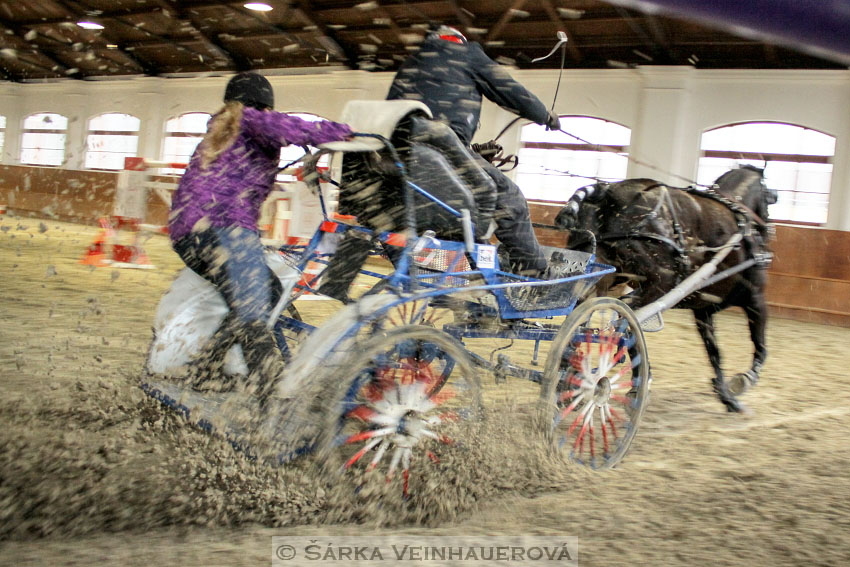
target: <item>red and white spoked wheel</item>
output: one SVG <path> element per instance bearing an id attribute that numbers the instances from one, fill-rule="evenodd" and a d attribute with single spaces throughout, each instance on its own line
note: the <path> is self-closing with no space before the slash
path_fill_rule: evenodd
<path id="1" fill-rule="evenodd" d="M 342 375 L 338 394 L 330 409 L 323 452 L 332 459 L 338 459 L 341 471 L 357 469 L 382 472 L 390 483 L 401 476 L 403 494 L 410 492 L 410 471 L 421 458 L 439 462 L 441 451 L 449 450 L 467 433 L 466 428 L 480 419 L 481 411 L 480 388 L 467 355 L 460 345 L 451 337 L 430 327 L 410 325 L 377 334 L 358 346 L 356 355 Z"/>
<path id="2" fill-rule="evenodd" d="M 554 340 L 546 365 L 542 395 L 546 432 L 556 449 L 566 451 L 574 461 L 595 468 L 609 468 L 615 466 L 624 456 L 632 442 L 648 398 L 649 380 L 649 363 L 643 333 L 631 309 L 620 301 L 612 298 L 594 298 L 580 305 L 567 319 Z"/>

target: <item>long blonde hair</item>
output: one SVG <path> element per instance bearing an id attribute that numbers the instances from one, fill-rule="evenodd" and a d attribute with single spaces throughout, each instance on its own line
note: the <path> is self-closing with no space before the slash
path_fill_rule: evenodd
<path id="1" fill-rule="evenodd" d="M 199 147 L 202 168 L 206 169 L 219 155 L 233 144 L 239 134 L 244 108 L 242 103 L 235 101 L 228 101 L 222 109 L 212 117 L 207 131 Z"/>

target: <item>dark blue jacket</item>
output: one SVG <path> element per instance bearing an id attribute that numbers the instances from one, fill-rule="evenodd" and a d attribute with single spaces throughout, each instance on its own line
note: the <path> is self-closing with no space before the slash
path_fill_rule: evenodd
<path id="1" fill-rule="evenodd" d="M 511 112 L 538 124 L 545 124 L 548 116 L 547 108 L 538 98 L 513 79 L 503 67 L 488 57 L 477 43 L 460 44 L 440 39 L 437 34 L 431 33 L 424 40 L 419 51 L 405 62 L 396 75 L 390 88 L 387 99 L 401 99 L 420 100 L 430 108 L 435 118 L 447 122 L 461 139 L 468 145 L 479 125 L 482 96 Z"/>

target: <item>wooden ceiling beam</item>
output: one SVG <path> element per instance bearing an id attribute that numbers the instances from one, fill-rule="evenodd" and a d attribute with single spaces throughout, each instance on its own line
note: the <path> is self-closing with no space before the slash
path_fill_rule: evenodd
<path id="1" fill-rule="evenodd" d="M 261 26 L 277 35 L 285 36 L 292 41 L 298 41 L 289 30 L 280 26 L 273 24 L 256 12 L 245 8 L 241 6 L 236 7 L 224 0 L 217 0 L 216 2 L 198 6 L 199 5 L 190 6 L 190 8 L 196 9 L 200 7 L 220 7 L 250 19 Z M 287 11 L 292 8 L 288 5 L 286 7 Z M 286 11 L 283 17 L 288 13 Z"/>
<path id="2" fill-rule="evenodd" d="M 356 55 L 340 45 L 332 31 L 323 23 L 315 17 L 309 3 L 295 0 L 287 3 L 286 9 L 292 11 L 307 26 L 315 29 L 311 33 L 322 48 L 324 50 L 335 58 L 344 60 L 350 68 L 356 68 Z M 271 23 L 255 12 L 241 6 L 237 7 L 223 0 L 217 0 L 216 2 L 189 6 L 189 8 L 199 8 L 217 6 L 222 7 L 251 19 L 274 34 L 283 37 L 303 47 L 299 38 L 288 29 Z"/>
<path id="3" fill-rule="evenodd" d="M 73 74 L 69 74 L 66 72 L 70 69 L 63 64 L 57 62 L 53 67 L 44 64 L 29 57 L 29 53 L 18 50 L 15 56 L 16 59 L 26 65 L 52 73 L 58 76 L 64 76 L 76 79 L 81 79 L 81 77 L 74 77 Z M 56 70 L 55 65 L 61 66 L 61 70 Z M 44 56 L 43 54 L 38 53 L 36 54 Z"/>
<path id="4" fill-rule="evenodd" d="M 396 23 L 389 12 L 382 6 L 378 0 L 375 0 L 377 5 L 375 12 L 381 20 L 387 20 L 387 25 L 397 39 L 399 45 L 406 45 L 406 44 L 403 38 L 404 32 Z M 378 28 L 383 26 L 380 24 L 375 24 Z M 374 18 L 372 23 L 374 24 Z"/>
<path id="5" fill-rule="evenodd" d="M 510 9 L 504 13 L 493 27 L 489 31 L 485 39 L 487 42 L 496 40 L 499 36 L 504 28 L 514 16 L 514 11 L 519 10 L 524 6 L 527 0 L 515 0 Z"/>
<path id="6" fill-rule="evenodd" d="M 14 48 L 19 59 L 21 53 L 27 53 L 28 50 L 47 59 L 54 64 L 55 68 L 49 68 L 28 58 L 24 62 L 29 65 L 34 66 L 51 71 L 58 74 L 65 74 L 73 78 L 79 79 L 81 77 L 74 77 L 66 74 L 69 68 L 63 61 L 56 59 L 56 53 L 42 46 L 35 46 L 32 40 L 27 38 L 31 33 L 11 22 L 0 20 L 0 29 L 4 34 L 9 32 L 27 45 L 27 49 Z M 41 36 L 52 42 L 62 43 L 54 39 L 46 36 Z"/>
<path id="7" fill-rule="evenodd" d="M 316 14 L 313 10 L 309 2 L 305 0 L 293 0 L 289 5 L 302 19 L 307 25 L 316 27 L 317 41 L 330 52 L 336 50 L 338 53 L 331 53 L 336 57 L 343 60 L 350 69 L 358 69 L 358 53 L 348 45 L 340 41 L 338 37 Z"/>
<path id="8" fill-rule="evenodd" d="M 764 44 L 763 48 L 765 59 L 768 62 L 775 65 L 779 62 L 779 58 L 777 52 L 776 46 L 769 44 Z"/>
<path id="9" fill-rule="evenodd" d="M 101 10 L 96 17 L 99 19 L 113 19 L 123 17 L 142 16 L 153 15 L 160 10 L 148 8 L 143 8 L 120 10 Z M 66 23 L 76 23 L 79 14 L 73 13 L 71 17 L 38 18 L 17 20 L 16 24 L 27 27 L 51 25 Z M 66 6 L 62 6 L 67 10 L 70 9 Z"/>
<path id="10" fill-rule="evenodd" d="M 448 0 L 448 3 L 458 20 L 464 28 L 467 36 L 475 41 L 479 40 L 482 34 L 470 32 L 470 29 L 476 28 L 473 20 L 466 11 L 462 8 L 457 0 Z"/>
<path id="11" fill-rule="evenodd" d="M 556 31 L 563 31 L 566 35 L 568 40 L 566 46 L 574 61 L 579 62 L 582 60 L 582 55 L 568 26 L 558 13 L 551 0 L 542 0 L 543 7 L 549 19 L 556 27 Z"/>
<path id="12" fill-rule="evenodd" d="M 652 16 L 647 16 L 651 21 L 647 21 L 646 17 L 634 17 L 624 8 L 616 6 L 615 9 L 621 20 L 625 21 L 628 26 L 632 30 L 642 43 L 652 51 L 652 55 L 648 54 L 644 54 L 633 51 L 639 57 L 645 58 L 650 57 L 649 62 L 654 62 L 654 54 L 663 54 L 672 61 L 673 55 L 666 39 L 666 35 L 661 28 L 658 21 Z M 649 33 L 643 28 L 642 21 L 646 23 Z"/>
<path id="13" fill-rule="evenodd" d="M 207 33 L 199 26 L 194 21 L 189 13 L 189 9 L 178 2 L 174 1 L 170 4 L 164 0 L 155 0 L 156 4 L 161 7 L 164 13 L 169 14 L 172 10 L 176 14 L 179 21 L 188 25 L 192 33 L 202 40 L 212 52 L 225 62 L 225 66 L 234 68 L 239 71 L 247 70 L 251 68 L 250 62 L 245 58 L 228 50 L 226 45 L 222 44 L 218 37 L 214 37 Z"/>
<path id="14" fill-rule="evenodd" d="M 126 21 L 124 17 L 113 15 L 109 19 L 136 32 L 143 32 L 147 37 L 157 39 L 173 47 L 179 51 L 186 53 L 203 61 L 207 54 L 187 47 L 167 37 L 156 34 L 136 25 L 135 23 Z M 112 30 L 105 29 L 98 32 L 103 38 L 106 38 L 109 42 L 117 45 L 124 55 L 144 72 L 149 75 L 157 75 L 162 71 L 146 62 L 140 61 L 127 51 L 127 47 L 122 48 L 121 38 Z M 80 18 L 86 16 L 88 11 L 93 11 L 91 7 L 82 2 L 71 0 L 53 0 L 70 12 L 74 18 Z M 103 19 L 102 14 L 98 19 Z"/>
<path id="15" fill-rule="evenodd" d="M 663 23 L 658 17 L 651 15 L 645 15 L 645 21 L 648 29 L 653 39 L 660 47 L 666 55 L 669 62 L 673 63 L 679 60 L 679 55 L 677 51 L 671 44 Z"/>

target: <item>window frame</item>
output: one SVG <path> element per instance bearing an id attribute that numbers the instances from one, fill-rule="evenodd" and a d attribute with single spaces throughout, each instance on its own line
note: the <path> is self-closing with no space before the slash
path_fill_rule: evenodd
<path id="1" fill-rule="evenodd" d="M 517 155 L 520 164 L 516 171 L 516 181 L 525 196 L 525 191 L 522 186 L 521 175 L 539 175 L 569 178 L 573 177 L 587 180 L 573 188 L 570 193 L 561 199 L 543 199 L 535 197 L 525 197 L 531 202 L 551 204 L 564 204 L 576 189 L 590 184 L 601 177 L 586 177 L 578 174 L 564 173 L 542 173 L 524 172 L 520 170 L 523 161 L 522 152 L 527 149 L 538 150 L 548 150 L 576 152 L 587 152 L 591 154 L 613 154 L 625 159 L 621 179 L 625 179 L 628 172 L 629 154 L 631 143 L 632 129 L 625 125 L 609 119 L 596 116 L 581 114 L 564 114 L 558 116 L 561 120 L 573 118 L 593 120 L 599 125 L 610 124 L 628 131 L 629 139 L 629 144 L 604 144 L 576 142 L 522 141 L 522 128 L 519 135 L 519 144 Z M 567 131 L 563 133 L 555 133 L 555 135 L 566 135 L 573 139 L 579 140 L 582 138 Z M 541 126 L 527 121 L 521 128 L 532 126 L 538 128 Z M 596 168 L 598 174 L 599 160 L 595 158 Z M 611 180 L 616 178 L 605 178 Z"/>
<path id="2" fill-rule="evenodd" d="M 83 165 L 84 169 L 96 171 L 118 171 L 123 169 L 124 165 L 124 157 L 138 157 L 138 148 L 141 129 L 141 118 L 131 114 L 122 112 L 106 112 L 93 116 L 89 119 L 86 137 L 86 149 L 83 161 Z M 89 145 L 91 136 L 120 137 L 135 137 L 135 147 L 132 153 L 122 151 L 118 152 L 101 150 L 92 150 Z M 118 115 L 136 120 L 138 122 L 138 126 L 136 130 L 92 130 L 91 125 L 96 119 L 111 115 Z M 123 156 L 120 166 L 115 168 L 105 167 L 91 167 L 87 165 L 90 153 L 107 154 L 119 154 Z"/>
<path id="3" fill-rule="evenodd" d="M 68 130 L 69 118 L 57 112 L 34 112 L 24 117 L 22 121 L 21 135 L 21 139 L 19 151 L 19 160 L 22 165 L 44 167 L 61 167 L 66 163 L 68 140 Z M 25 145 L 25 141 L 29 135 L 38 135 L 36 134 L 55 135 L 61 135 L 62 139 L 62 148 L 40 148 L 39 146 L 31 147 Z M 24 152 L 28 150 L 35 150 L 37 155 L 38 150 L 57 151 L 61 149 L 61 157 L 59 163 L 55 164 L 24 160 Z M 65 125 L 63 129 L 53 128 L 34 128 L 25 126 L 28 120 L 40 116 L 55 116 L 64 120 Z"/>
<path id="4" fill-rule="evenodd" d="M 163 161 L 174 163 L 184 163 L 188 164 L 197 146 L 203 139 L 206 133 L 206 128 L 204 132 L 193 132 L 181 130 L 177 130 L 169 132 L 169 124 L 173 121 L 179 121 L 183 117 L 190 115 L 207 115 L 206 125 L 213 118 L 213 114 L 202 111 L 188 111 L 170 117 L 165 120 L 164 127 L 164 135 L 162 141 L 162 148 L 160 154 Z M 175 154 L 170 156 L 167 152 L 168 140 L 175 138 L 195 138 L 198 140 L 189 154 L 185 156 Z M 182 175 L 186 169 L 176 168 L 162 168 L 159 172 L 163 175 Z"/>
<path id="5" fill-rule="evenodd" d="M 820 154 L 802 154 L 740 150 L 709 150 L 703 149 L 703 136 L 708 133 L 723 129 L 746 125 L 767 124 L 792 127 L 797 129 L 806 130 L 832 138 L 833 142 L 837 144 L 837 137 L 827 132 L 801 124 L 772 120 L 749 120 L 724 124 L 703 130 L 700 134 L 699 145 L 699 155 L 697 163 L 697 175 L 702 166 L 704 158 L 724 159 L 745 162 L 762 161 L 768 173 L 772 162 L 824 165 L 834 166 L 835 150 L 831 156 Z M 798 191 L 796 183 L 793 189 L 777 189 L 781 198 L 783 193 L 791 193 L 792 200 L 796 194 L 810 195 L 826 195 L 825 209 L 826 217 L 823 221 L 803 220 L 771 216 L 771 222 L 793 225 L 821 227 L 826 226 L 830 212 L 829 208 L 834 170 L 829 171 L 829 190 L 825 193 L 810 191 Z"/>

